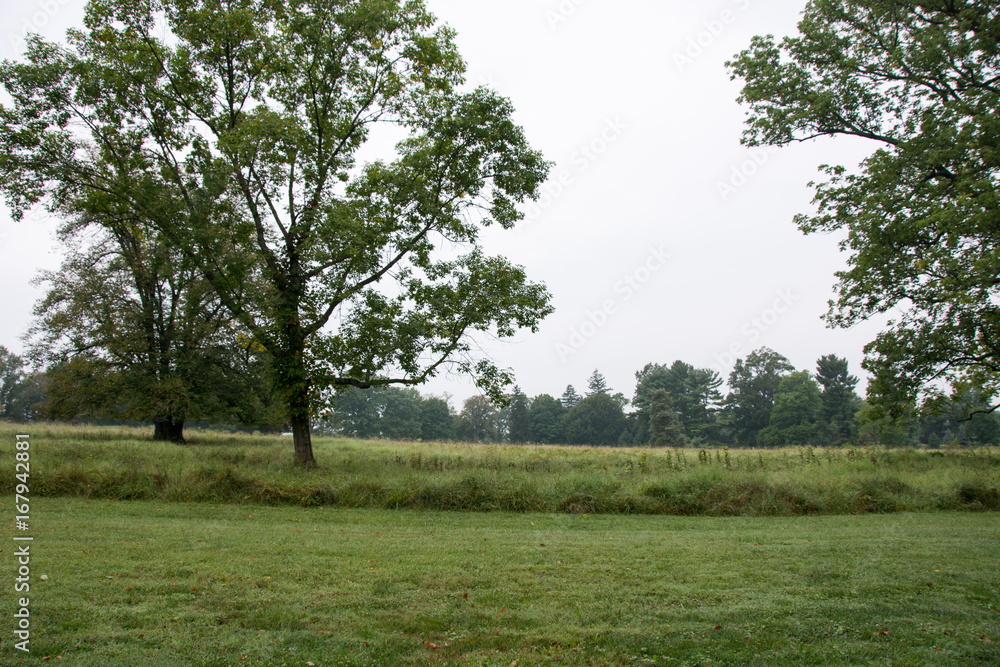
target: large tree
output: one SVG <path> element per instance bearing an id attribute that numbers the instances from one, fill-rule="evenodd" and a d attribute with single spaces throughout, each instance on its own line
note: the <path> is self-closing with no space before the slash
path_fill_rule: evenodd
<path id="1" fill-rule="evenodd" d="M 773 408 L 770 413 L 768 426 L 764 428 L 758 433 L 757 442 L 760 446 L 769 447 L 794 446 L 812 444 L 818 444 L 816 439 L 819 434 L 818 425 L 822 403 L 820 388 L 818 384 L 806 370 L 793 373 L 782 378 L 775 393 Z"/>
<path id="2" fill-rule="evenodd" d="M 482 227 L 496 223 L 507 229 L 523 216 L 516 204 L 537 196 L 549 167 L 512 121 L 511 103 L 487 89 L 462 92 L 464 66 L 449 28 L 439 26 L 418 0 L 94 0 L 88 4 L 84 30 L 71 32 L 65 47 L 30 38 L 25 62 L 3 64 L 0 77 L 14 104 L 0 111 L 0 178 L 16 216 L 39 200 L 52 206 L 97 192 L 154 224 L 195 261 L 229 312 L 268 350 L 292 427 L 297 462 L 314 464 L 309 427 L 315 407 L 341 388 L 420 384 L 450 363 L 471 374 L 489 396 L 500 400 L 511 374 L 474 355 L 471 334 L 480 331 L 507 338 L 519 328 L 534 328 L 551 309 L 548 292 L 503 258 L 486 256 L 476 241 Z M 382 127 L 403 136 L 392 160 L 359 164 L 362 148 L 388 137 Z M 176 191 L 169 216 L 136 191 Z M 243 261 L 221 262 L 215 250 L 220 245 L 235 244 Z M 243 288 L 249 275 L 259 275 L 265 287 L 247 293 Z M 116 164 L 114 172 L 95 167 L 97 159 Z"/>
<path id="3" fill-rule="evenodd" d="M 567 412 L 562 424 L 567 441 L 571 444 L 612 446 L 618 444 L 620 438 L 627 428 L 627 422 L 620 403 L 605 393 L 598 393 L 585 398 Z"/>
<path id="4" fill-rule="evenodd" d="M 776 43 L 772 36 L 754 38 L 751 47 L 730 63 L 734 77 L 745 81 L 740 100 L 750 107 L 744 144 L 780 146 L 821 137 L 850 136 L 869 141 L 875 151 L 856 169 L 826 165 L 826 181 L 816 186 L 817 213 L 796 218 L 804 233 L 837 232 L 850 255 L 847 269 L 839 273 L 838 296 L 827 316 L 830 325 L 847 327 L 878 314 L 892 314 L 888 328 L 866 347 L 864 366 L 873 375 L 868 394 L 876 414 L 904 417 L 913 404 L 929 409 L 942 401 L 950 386 L 955 396 L 973 390 L 991 411 L 1000 405 L 1000 107 L 1000 9 L 994 2 L 968 0 L 919 2 L 899 0 L 811 0 L 807 5 L 797 35 Z"/>
<path id="5" fill-rule="evenodd" d="M 794 366 L 783 356 L 765 347 L 752 352 L 744 359 L 738 359 L 728 381 L 730 391 L 725 400 L 725 406 L 738 442 L 742 445 L 753 447 L 757 445 L 757 435 L 769 425 L 776 394 L 783 377 L 794 371 Z"/>
<path id="6" fill-rule="evenodd" d="M 101 205 L 91 200 L 86 214 L 65 224 L 60 231 L 68 252 L 59 270 L 41 274 L 48 293 L 35 307 L 36 319 L 31 329 L 32 353 L 38 363 L 47 366 L 48 390 L 43 412 L 50 418 L 73 419 L 81 416 L 153 422 L 155 440 L 183 441 L 184 421 L 198 420 L 255 426 L 280 426 L 285 420 L 272 399 L 267 356 L 248 334 L 230 322 L 211 288 L 187 258 L 141 221 L 94 210 Z"/>

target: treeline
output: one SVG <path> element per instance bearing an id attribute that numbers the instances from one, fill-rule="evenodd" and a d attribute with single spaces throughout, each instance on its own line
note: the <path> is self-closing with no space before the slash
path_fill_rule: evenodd
<path id="1" fill-rule="evenodd" d="M 876 417 L 856 392 L 858 378 L 850 373 L 847 361 L 832 354 L 818 359 L 814 371 L 797 370 L 786 357 L 763 347 L 738 360 L 728 378 L 728 393 L 722 394 L 723 380 L 715 370 L 697 368 L 680 360 L 668 365 L 651 363 L 635 373 L 636 387 L 631 397 L 612 389 L 598 369 L 592 374 L 582 395 L 569 384 L 558 398 L 550 393 L 529 397 L 516 386 L 503 406 L 482 395 L 469 397 L 458 410 L 447 396 L 425 396 L 415 389 L 394 387 L 351 388 L 338 394 L 313 430 L 322 434 L 370 439 L 661 447 L 745 447 L 830 446 L 877 443 L 889 446 L 1000 445 L 1000 416 L 991 412 L 975 413 L 975 404 L 956 405 L 944 401 L 936 414 L 895 421 Z M 60 363 L 44 371 L 28 372 L 25 361 L 0 346 L 0 418 L 21 422 L 52 418 L 112 420 L 128 423 L 146 423 L 137 396 L 152 403 L 157 396 L 121 374 L 101 373 L 95 364 Z M 200 391 L 187 393 L 191 401 L 186 412 L 209 417 L 192 423 L 265 431 L 288 430 L 268 388 L 267 372 L 253 364 L 253 350 L 239 344 L 229 360 L 244 355 L 240 373 L 211 373 L 206 364 L 192 368 L 192 377 L 202 378 Z M 154 421 L 156 439 L 165 439 L 161 423 Z"/>
<path id="2" fill-rule="evenodd" d="M 677 361 L 670 366 L 650 363 L 636 373 L 636 388 L 631 398 L 610 388 L 598 369 L 589 378 L 584 396 L 569 384 L 559 398 L 547 393 L 529 397 L 516 386 L 505 407 L 497 407 L 484 396 L 469 397 L 458 411 L 444 397 L 424 396 L 414 389 L 386 388 L 367 390 L 350 390 L 338 397 L 320 429 L 327 434 L 363 438 L 442 440 L 488 443 L 525 443 L 617 446 L 696 447 L 731 446 L 768 448 L 805 445 L 826 446 L 861 443 L 878 443 L 893 446 L 1000 445 L 1000 418 L 991 413 L 969 415 L 969 406 L 955 406 L 951 412 L 896 422 L 874 418 L 855 390 L 859 379 L 849 373 L 847 361 L 832 354 L 819 359 L 814 372 L 796 369 L 784 356 L 764 347 L 737 361 L 728 379 L 729 393 L 722 395 L 723 380 L 717 372 Z"/>

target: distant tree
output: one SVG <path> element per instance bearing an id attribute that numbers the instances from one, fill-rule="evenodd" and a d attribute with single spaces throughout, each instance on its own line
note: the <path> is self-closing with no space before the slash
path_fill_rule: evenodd
<path id="1" fill-rule="evenodd" d="M 563 427 L 569 444 L 594 445 L 616 445 L 627 427 L 626 419 L 620 404 L 607 394 L 599 393 L 587 397 L 568 411 L 563 420 Z"/>
<path id="2" fill-rule="evenodd" d="M 570 409 L 579 404 L 582 399 L 572 385 L 568 385 L 564 393 L 561 398 L 561 402 L 564 408 Z"/>
<path id="3" fill-rule="evenodd" d="M 6 415 L 7 419 L 17 422 L 33 422 L 41 418 L 47 394 L 47 378 L 44 372 L 34 372 L 26 375 L 23 379 L 14 389 L 11 401 Z"/>
<path id="4" fill-rule="evenodd" d="M 469 397 L 464 403 L 463 409 L 459 417 L 458 439 L 468 442 L 498 442 L 499 435 L 497 431 L 497 424 L 498 412 L 488 397 L 481 395 Z"/>
<path id="5" fill-rule="evenodd" d="M 49 381 L 44 413 L 56 419 L 105 418 L 154 423 L 153 439 L 184 443 L 183 426 L 189 420 L 265 425 L 285 423 L 271 390 L 268 352 L 246 332 L 231 323 L 211 287 L 197 273 L 189 260 L 143 221 L 111 211 L 87 211 L 62 224 L 59 234 L 68 247 L 60 270 L 44 272 L 41 277 L 48 290 L 34 310 L 35 318 L 30 331 L 31 353 L 37 364 L 47 366 Z"/>
<path id="6" fill-rule="evenodd" d="M 905 419 L 912 408 L 934 412 L 951 384 L 951 398 L 973 388 L 990 411 L 1000 406 L 1000 284 L 998 280 L 1000 175 L 997 119 L 1000 115 L 1000 15 L 995 1 L 809 0 L 796 34 L 778 42 L 771 36 L 759 36 L 729 64 L 734 76 L 744 80 L 740 101 L 749 106 L 743 142 L 750 146 L 781 146 L 828 137 L 846 136 L 869 143 L 872 153 L 855 167 L 824 165 L 826 181 L 816 185 L 815 213 L 798 216 L 795 223 L 806 233 L 836 234 L 848 256 L 848 268 L 838 273 L 837 296 L 826 319 L 841 328 L 896 310 L 899 314 L 865 349 L 864 368 L 872 373 L 867 395 L 874 411 Z"/>
<path id="7" fill-rule="evenodd" d="M 454 414 L 447 400 L 443 398 L 433 397 L 428 397 L 423 400 L 421 407 L 421 439 L 428 441 L 449 441 L 455 439 Z"/>
<path id="8" fill-rule="evenodd" d="M 822 403 L 822 399 L 819 385 L 806 370 L 793 373 L 782 378 L 775 393 L 774 404 L 770 414 L 769 425 L 760 431 L 757 438 L 757 444 L 764 447 L 796 446 L 814 444 L 818 435 L 818 424 Z"/>
<path id="9" fill-rule="evenodd" d="M 509 424 L 508 441 L 515 443 L 524 443 L 532 440 L 531 426 L 531 422 L 527 397 L 522 392 L 519 386 L 515 386 L 509 408 L 510 412 Z"/>
<path id="10" fill-rule="evenodd" d="M 683 425 L 678 415 L 674 410 L 670 395 L 663 389 L 657 389 L 652 392 L 649 404 L 649 429 L 650 433 L 649 444 L 654 447 L 683 447 L 687 445 L 688 441 Z"/>
<path id="11" fill-rule="evenodd" d="M 832 354 L 820 358 L 817 363 L 816 379 L 822 387 L 822 405 L 820 415 L 821 427 L 833 445 L 854 437 L 857 433 L 857 425 L 856 414 L 860 407 L 860 399 L 854 391 L 859 379 L 848 372 L 848 361 Z"/>
<path id="12" fill-rule="evenodd" d="M 678 360 L 669 367 L 658 364 L 648 364 L 640 371 L 636 372 L 637 385 L 633 404 L 638 410 L 640 423 L 644 420 L 648 423 L 651 396 L 658 388 L 666 391 L 686 433 L 692 437 L 700 437 L 714 424 L 722 397 L 719 391 L 722 381 L 716 372 L 709 369 L 697 369 L 688 364 Z"/>
<path id="13" fill-rule="evenodd" d="M 533 398 L 529 409 L 530 427 L 533 441 L 545 444 L 566 443 L 562 425 L 562 420 L 567 410 L 560 401 L 549 395 L 543 394 Z"/>
<path id="14" fill-rule="evenodd" d="M 0 417 L 7 419 L 12 419 L 14 403 L 18 388 L 24 380 L 24 362 L 22 358 L 10 352 L 6 347 L 0 346 Z"/>
<path id="15" fill-rule="evenodd" d="M 383 392 L 383 400 L 384 404 L 380 426 L 382 437 L 395 440 L 416 440 L 422 438 L 422 428 L 421 421 L 423 400 L 418 390 L 412 388 L 386 387 Z"/>
<path id="16" fill-rule="evenodd" d="M 610 394 L 612 390 L 608 386 L 605 378 L 596 368 L 588 380 L 588 392 L 587 396 L 593 396 L 597 394 Z"/>
<path id="17" fill-rule="evenodd" d="M 776 392 L 783 377 L 796 370 L 785 357 L 768 348 L 764 347 L 749 354 L 746 359 L 738 359 L 729 379 L 730 392 L 725 401 L 725 408 L 729 414 L 731 426 L 738 443 L 744 446 L 756 447 L 758 433 L 768 426 Z"/>

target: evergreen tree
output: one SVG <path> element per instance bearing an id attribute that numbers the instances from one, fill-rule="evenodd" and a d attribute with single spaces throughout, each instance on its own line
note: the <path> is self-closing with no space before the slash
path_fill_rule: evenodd
<path id="1" fill-rule="evenodd" d="M 13 420 L 14 404 L 18 388 L 24 379 L 24 362 L 19 356 L 12 353 L 5 347 L 0 346 L 0 417 Z"/>
<path id="2" fill-rule="evenodd" d="M 856 415 L 860 406 L 860 399 L 854 391 L 859 379 L 848 372 L 848 361 L 833 355 L 825 355 L 818 360 L 816 378 L 822 387 L 822 404 L 820 413 L 821 427 L 834 445 L 856 436 L 857 432 L 857 424 Z"/>
<path id="3" fill-rule="evenodd" d="M 525 443 L 531 441 L 532 438 L 529 408 L 527 398 L 521 391 L 519 387 L 515 386 L 510 405 L 509 429 L 508 436 L 509 441 L 515 443 Z"/>
<path id="4" fill-rule="evenodd" d="M 642 424 L 648 425 L 651 396 L 658 389 L 665 389 L 686 433 L 692 437 L 702 437 L 715 423 L 722 397 L 719 391 L 722 381 L 716 372 L 709 369 L 697 369 L 688 364 L 678 360 L 669 367 L 658 364 L 648 364 L 636 374 L 637 384 L 633 404 L 638 410 L 637 420 L 642 430 Z"/>
<path id="5" fill-rule="evenodd" d="M 593 396 L 599 394 L 610 394 L 612 390 L 608 386 L 604 376 L 596 369 L 588 380 L 588 388 L 589 390 L 587 396 Z"/>
<path id="6" fill-rule="evenodd" d="M 674 410 L 670 396 L 665 389 L 656 389 L 650 397 L 649 412 L 649 427 L 650 435 L 649 444 L 654 447 L 685 447 L 688 441 L 684 432 L 684 428 L 678 415 Z"/>
<path id="7" fill-rule="evenodd" d="M 561 398 L 561 402 L 564 408 L 571 409 L 580 403 L 582 399 L 572 385 L 568 385 L 564 393 Z"/>

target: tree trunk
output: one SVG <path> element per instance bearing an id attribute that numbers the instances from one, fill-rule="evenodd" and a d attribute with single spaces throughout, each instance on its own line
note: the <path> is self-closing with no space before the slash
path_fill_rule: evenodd
<path id="1" fill-rule="evenodd" d="M 292 418 L 292 428 L 294 451 L 294 455 L 296 464 L 308 467 L 312 467 L 316 465 L 316 461 L 313 455 L 311 439 L 310 422 L 308 414 L 303 415 L 297 415 Z"/>
<path id="2" fill-rule="evenodd" d="M 185 444 L 183 433 L 184 420 L 175 420 L 171 418 L 165 419 L 154 421 L 154 441 L 163 441 L 181 444 Z"/>

